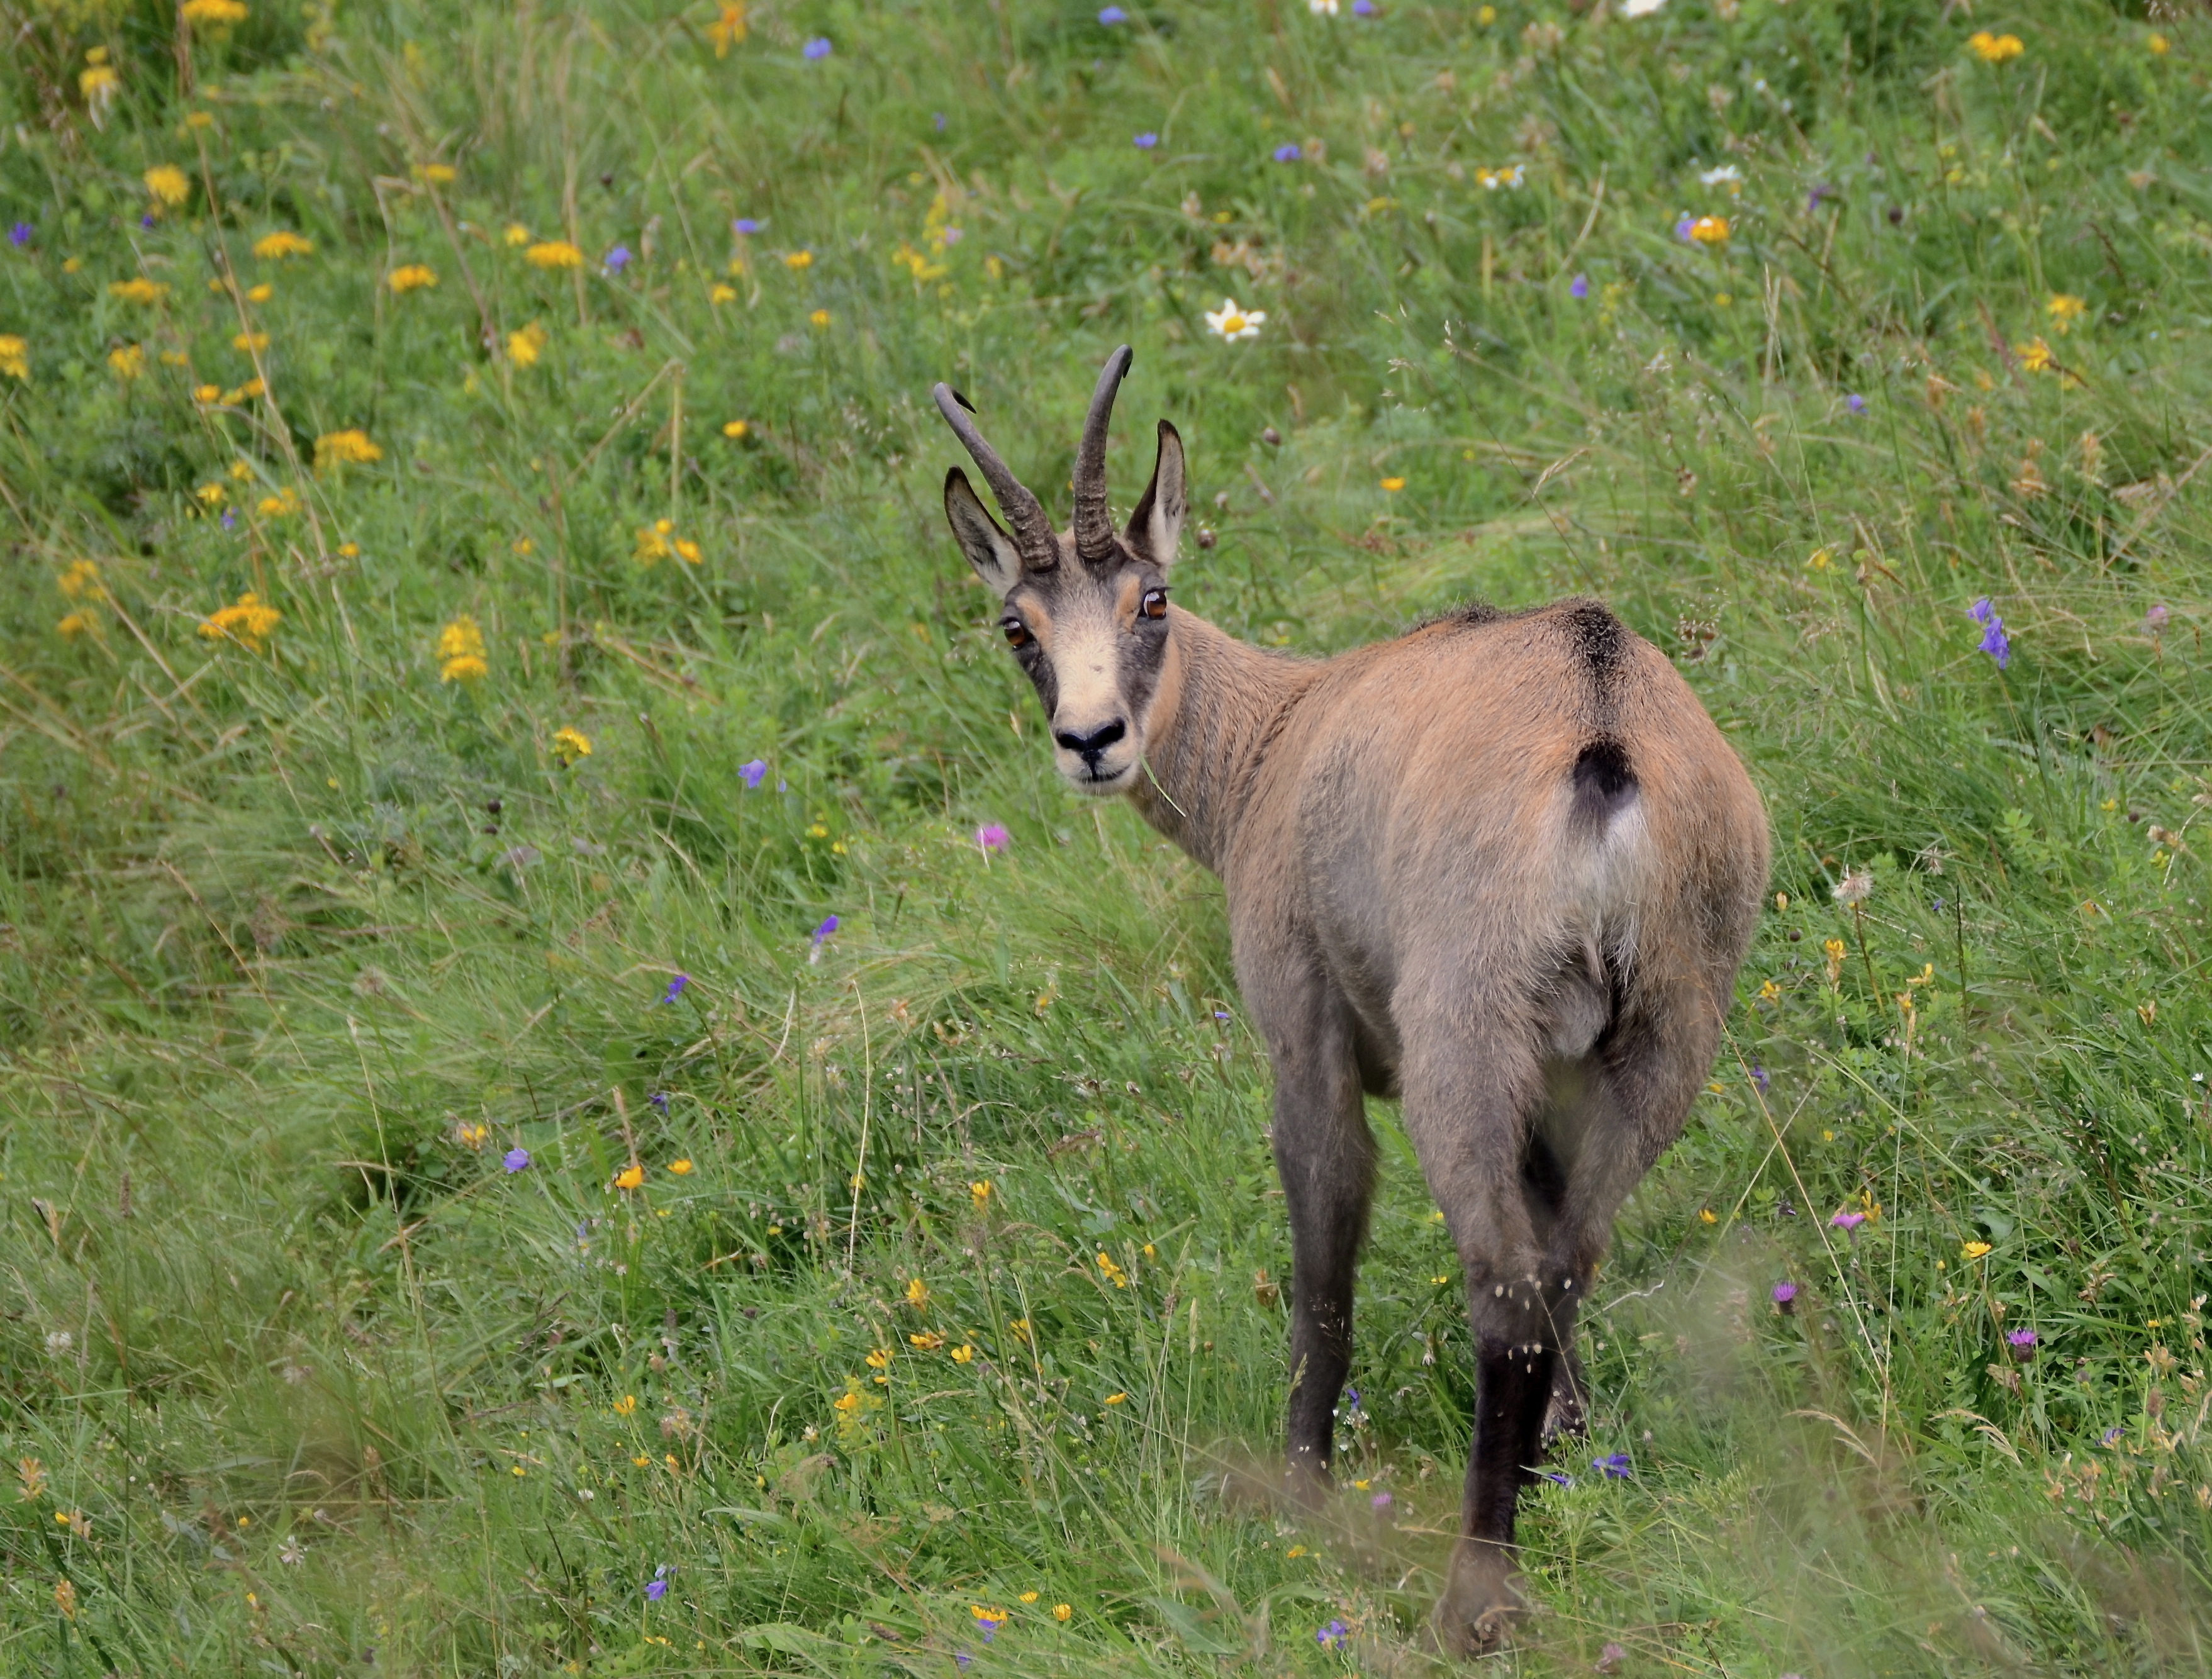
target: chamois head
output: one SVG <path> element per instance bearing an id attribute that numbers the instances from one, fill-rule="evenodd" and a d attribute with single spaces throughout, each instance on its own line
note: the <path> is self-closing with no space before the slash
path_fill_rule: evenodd
<path id="1" fill-rule="evenodd" d="M 1056 533 L 1038 499 L 1015 478 L 968 417 L 966 402 L 944 383 L 933 387 L 937 405 L 991 485 L 1012 530 L 1000 527 L 957 466 L 947 472 L 944 499 L 951 527 L 967 559 L 1002 601 L 1001 628 L 1044 705 L 1060 771 L 1078 790 L 1101 794 L 1126 791 L 1136 778 L 1145 752 L 1146 724 L 1168 645 L 1167 580 L 1187 506 L 1183 451 L 1176 429 L 1162 420 L 1153 477 L 1125 527 L 1116 532 L 1109 515 L 1105 464 L 1108 430 L 1116 391 L 1133 357 L 1125 344 L 1110 356 L 1096 386 L 1073 471 L 1073 520 L 1070 532 Z"/>

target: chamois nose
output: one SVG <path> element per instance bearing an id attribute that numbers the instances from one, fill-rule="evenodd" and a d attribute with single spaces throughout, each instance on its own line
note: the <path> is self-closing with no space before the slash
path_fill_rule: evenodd
<path id="1" fill-rule="evenodd" d="M 1094 766 L 1097 758 L 1109 748 L 1123 739 L 1127 732 L 1125 720 L 1117 718 L 1086 733 L 1079 733 L 1071 731 L 1056 731 L 1054 738 L 1061 747 L 1079 755 Z"/>

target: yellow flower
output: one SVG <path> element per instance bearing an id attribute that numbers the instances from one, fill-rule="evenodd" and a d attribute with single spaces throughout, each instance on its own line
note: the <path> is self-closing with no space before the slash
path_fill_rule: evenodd
<path id="1" fill-rule="evenodd" d="M 90 559 L 79 559 L 70 564 L 57 580 L 57 586 L 65 597 L 71 599 L 88 598 L 97 599 L 105 599 L 105 592 L 99 581 L 100 574 L 97 563 Z"/>
<path id="2" fill-rule="evenodd" d="M 1970 1241 L 1961 1245 L 1960 1255 L 1963 1260 L 1972 1261 L 1984 1257 L 1992 1251 L 1991 1244 L 1979 1241 Z"/>
<path id="3" fill-rule="evenodd" d="M 227 490 L 220 482 L 211 482 L 197 488 L 193 493 L 196 498 L 204 505 L 211 508 L 221 505 L 227 498 Z"/>
<path id="4" fill-rule="evenodd" d="M 249 398 L 257 398 L 263 394 L 264 387 L 262 380 L 257 377 L 232 390 L 218 393 L 218 399 L 222 405 L 230 406 Z M 244 473 L 236 473 L 234 468 L 235 476 L 244 476 Z"/>
<path id="5" fill-rule="evenodd" d="M 536 365 L 550 337 L 543 326 L 534 322 L 508 335 L 506 343 L 508 357 L 517 366 L 526 368 Z"/>
<path id="6" fill-rule="evenodd" d="M 1064 1623 L 1071 1620 L 1073 1612 L 1071 1604 L 1061 1603 L 1054 1605 L 1052 1610 L 1053 1616 L 1057 1621 Z"/>
<path id="7" fill-rule="evenodd" d="M 1395 493 L 1403 489 L 1407 481 L 1403 477 L 1387 477 L 1380 480 L 1380 487 L 1387 492 Z"/>
<path id="8" fill-rule="evenodd" d="M 671 1173 L 680 1177 L 689 1175 L 694 1169 L 694 1163 L 687 1158 L 675 1159 L 668 1164 L 667 1169 Z"/>
<path id="9" fill-rule="evenodd" d="M 181 16 L 187 24 L 223 26 L 233 25 L 244 21 L 249 15 L 249 9 L 239 0 L 185 0 L 179 10 Z"/>
<path id="10" fill-rule="evenodd" d="M 726 283 L 718 283 L 709 290 L 709 303 L 718 307 L 735 301 L 738 295 L 735 289 Z"/>
<path id="11" fill-rule="evenodd" d="M 708 29 L 708 35 L 714 43 L 717 58 L 726 57 L 732 45 L 744 41 L 749 33 L 744 0 L 721 0 L 719 17 Z"/>
<path id="12" fill-rule="evenodd" d="M 848 1391 L 834 1402 L 834 1408 L 849 1415 L 858 1410 L 863 1402 L 858 1388 L 848 1387 Z"/>
<path id="13" fill-rule="evenodd" d="M 2055 358 L 2051 349 L 2044 339 L 2038 336 L 2025 345 L 2016 346 L 2015 352 L 2023 368 L 2031 372 L 2047 371 L 2053 365 Z"/>
<path id="14" fill-rule="evenodd" d="M 933 1329 L 921 1332 L 909 1334 L 908 1338 L 911 1345 L 921 1350 L 928 1351 L 937 1350 L 945 1345 L 945 1336 Z"/>
<path id="15" fill-rule="evenodd" d="M 625 1190 L 634 1189 L 641 1186 L 644 1179 L 642 1166 L 634 1164 L 626 1168 L 617 1176 L 614 1182 L 617 1188 Z"/>
<path id="16" fill-rule="evenodd" d="M 583 254 L 576 246 L 563 240 L 548 240 L 532 245 L 525 252 L 525 259 L 534 266 L 550 270 L 581 268 L 584 261 Z"/>
<path id="17" fill-rule="evenodd" d="M 503 243 L 511 247 L 519 246 L 529 243 L 531 236 L 527 228 L 520 223 L 510 222 L 504 228 L 502 234 Z"/>
<path id="18" fill-rule="evenodd" d="M 411 172 L 415 178 L 429 183 L 440 185 L 449 184 L 457 178 L 457 172 L 452 166 L 433 162 L 414 166 Z"/>
<path id="19" fill-rule="evenodd" d="M 67 614 L 55 624 L 55 630 L 66 640 L 74 640 L 88 631 L 97 636 L 100 633 L 98 620 L 87 611 L 81 610 Z"/>
<path id="20" fill-rule="evenodd" d="M 678 538 L 673 544 L 678 556 L 688 563 L 696 565 L 702 562 L 702 551 L 699 544 L 688 538 Z"/>
<path id="21" fill-rule="evenodd" d="M 2164 56 L 2170 49 L 2170 42 L 2167 37 L 2161 33 L 2154 33 L 2147 38 L 2146 46 L 2154 56 Z"/>
<path id="22" fill-rule="evenodd" d="M 253 476 L 253 469 L 245 459 L 234 460 L 228 470 L 228 475 L 234 481 L 244 481 Z"/>
<path id="23" fill-rule="evenodd" d="M 349 429 L 318 437 L 315 447 L 314 465 L 319 471 L 333 464 L 371 464 L 381 459 L 383 451 L 360 429 Z"/>
<path id="24" fill-rule="evenodd" d="M 2049 300 L 2047 311 L 2052 320 L 2055 330 L 2063 336 L 2069 332 L 2072 324 L 2085 314 L 2087 308 L 2086 300 L 2079 296 L 2067 294 L 2053 294 Z"/>
<path id="25" fill-rule="evenodd" d="M 1103 1274 L 1118 1288 L 1125 1288 L 1128 1286 L 1126 1272 L 1107 1252 L 1101 1250 L 1096 1254 L 1096 1262 Z"/>
<path id="26" fill-rule="evenodd" d="M 744 420 L 732 420 L 723 426 L 722 430 L 725 436 L 736 440 L 742 440 L 749 435 L 750 430 L 750 423 Z"/>
<path id="27" fill-rule="evenodd" d="M 462 614 L 443 626 L 436 645 L 436 656 L 441 663 L 441 680 L 471 682 L 487 676 L 486 645 L 480 628 L 471 615 Z"/>
<path id="28" fill-rule="evenodd" d="M 890 1348 L 878 1347 L 871 1351 L 866 1356 L 865 1361 L 870 1367 L 879 1371 L 887 1368 L 890 1362 L 893 1355 Z"/>
<path id="29" fill-rule="evenodd" d="M 269 334 L 242 332 L 234 336 L 231 341 L 232 347 L 243 352 L 254 353 L 266 349 L 270 342 Z"/>
<path id="30" fill-rule="evenodd" d="M 26 382 L 30 375 L 27 341 L 18 335 L 0 335 L 0 373 Z"/>
<path id="31" fill-rule="evenodd" d="M 977 1180 L 969 1183 L 969 1190 L 974 1206 L 979 1212 L 986 1208 L 993 1192 L 993 1187 L 989 1180 Z"/>
<path id="32" fill-rule="evenodd" d="M 53 1590 L 53 1596 L 57 1607 L 65 1618 L 74 1620 L 77 1612 L 77 1594 L 72 1580 L 64 1576 L 57 1583 Z"/>
<path id="33" fill-rule="evenodd" d="M 573 727 L 564 727 L 555 733 L 552 743 L 556 754 L 562 758 L 565 764 L 592 754 L 592 747 L 590 739 Z"/>
<path id="34" fill-rule="evenodd" d="M 634 1395 L 625 1395 L 613 1402 L 612 1408 L 616 1414 L 627 1417 L 634 1414 L 636 1408 L 637 1402 Z"/>
<path id="35" fill-rule="evenodd" d="M 257 504 L 257 512 L 263 516 L 272 518 L 286 517 L 301 510 L 302 502 L 298 491 L 287 486 L 274 496 L 264 497 Z"/>
<path id="36" fill-rule="evenodd" d="M 1103 1402 L 1109 1406 L 1116 1406 L 1126 1402 L 1127 1396 L 1126 1392 L 1117 1392 L 1105 1396 Z"/>
<path id="37" fill-rule="evenodd" d="M 1709 1226 L 1718 1223 L 1717 1216 L 1709 1208 L 1700 1210 L 1698 1216 L 1700 1223 Z"/>
<path id="38" fill-rule="evenodd" d="M 209 639 L 231 639 L 257 653 L 262 651 L 265 642 L 281 619 L 281 612 L 262 603 L 254 593 L 246 592 L 233 605 L 218 609 L 199 625 L 199 633 Z"/>
<path id="39" fill-rule="evenodd" d="M 1711 246 L 1724 245 L 1731 237 L 1731 226 L 1727 217 L 1715 216 L 1705 216 L 1695 219 L 1689 230 L 1689 237 L 1695 241 Z"/>
<path id="40" fill-rule="evenodd" d="M 667 538 L 672 528 L 672 522 L 663 519 L 650 527 L 641 527 L 636 533 L 634 558 L 647 567 L 672 556 L 672 551 Z"/>
<path id="41" fill-rule="evenodd" d="M 387 283 L 393 294 L 399 295 L 418 289 L 435 287 L 439 283 L 436 272 L 425 264 L 410 264 L 393 270 L 387 277 Z"/>
<path id="42" fill-rule="evenodd" d="M 96 63 L 79 75 L 80 91 L 97 125 L 103 125 L 106 110 L 120 92 L 120 78 L 112 67 L 103 63 Z"/>
<path id="43" fill-rule="evenodd" d="M 136 344 L 119 347 L 109 354 L 108 365 L 121 378 L 131 380 L 142 375 L 145 368 L 145 355 L 143 347 Z"/>
<path id="44" fill-rule="evenodd" d="M 965 1364 L 972 1361 L 975 1355 L 975 1350 L 971 1344 L 963 1343 L 951 1350 L 950 1356 L 957 1362 Z"/>
<path id="45" fill-rule="evenodd" d="M 312 254 L 314 249 L 313 242 L 294 231 L 279 229 L 263 237 L 252 246 L 252 253 L 258 259 L 276 260 Z"/>
<path id="46" fill-rule="evenodd" d="M 812 252 L 805 250 L 799 250 L 787 254 L 783 259 L 787 266 L 793 270 L 804 270 L 811 266 L 815 259 Z"/>
<path id="47" fill-rule="evenodd" d="M 1032 1590 L 1020 1594 L 1019 1601 L 1025 1604 L 1033 1604 L 1038 1601 L 1041 1595 L 1038 1591 Z"/>
<path id="48" fill-rule="evenodd" d="M 160 203 L 172 207 L 184 204 L 190 195 L 191 186 L 189 179 L 181 169 L 173 164 L 161 164 L 145 171 L 143 179 L 149 190 Z"/>
<path id="49" fill-rule="evenodd" d="M 810 323 L 817 329 L 826 329 L 830 324 L 830 314 L 826 309 L 817 309 L 809 315 Z"/>
<path id="50" fill-rule="evenodd" d="M 1832 986 L 1838 982 L 1846 949 L 1844 943 L 1841 939 L 1832 938 L 1824 941 L 1823 950 L 1826 963 L 1828 982 Z"/>
<path id="51" fill-rule="evenodd" d="M 905 1298 L 908 1304 L 918 1310 L 926 1308 L 930 1298 L 930 1292 L 925 1281 L 918 1276 L 911 1279 L 905 1291 Z"/>
<path id="52" fill-rule="evenodd" d="M 273 295 L 274 288 L 272 284 L 263 283 L 248 289 L 246 295 L 249 301 L 265 304 Z"/>
<path id="53" fill-rule="evenodd" d="M 1984 63 L 2001 64 L 2021 55 L 2024 51 L 2024 45 L 2018 36 L 2008 33 L 1997 35 L 1985 30 L 1977 32 L 1968 39 L 1968 46 Z"/>
<path id="54" fill-rule="evenodd" d="M 129 301 L 148 306 L 157 304 L 168 295 L 170 288 L 140 276 L 126 281 L 111 283 L 108 289 L 110 295 Z"/>

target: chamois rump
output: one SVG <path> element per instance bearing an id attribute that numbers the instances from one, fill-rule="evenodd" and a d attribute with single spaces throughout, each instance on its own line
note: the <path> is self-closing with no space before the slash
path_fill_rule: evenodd
<path id="1" fill-rule="evenodd" d="M 1002 603 L 1001 629 L 1043 703 L 1060 772 L 1080 793 L 1127 795 L 1149 823 L 1222 879 L 1238 983 L 1274 1071 L 1273 1144 L 1291 1220 L 1293 1250 L 1288 1478 L 1309 1496 L 1328 1486 L 1333 1411 L 1350 1366 L 1355 1265 L 1370 1201 L 1376 1153 L 1362 1097 L 1393 1096 L 1462 1262 L 1477 1358 L 1477 1411 L 1457 1539 L 1434 1627 L 1445 1649 L 1468 1654 L 1496 1647 L 1522 1603 L 1512 1565 L 1516 1503 L 1553 1430 L 1581 1431 L 1584 1399 L 1574 1341 L 1577 1317 L 1623 1201 L 1677 1135 L 1709 1070 L 1767 879 L 1770 846 L 1763 806 L 1738 758 L 1669 660 L 1594 599 L 1571 599 L 1516 614 L 1474 608 L 1324 661 L 1255 649 L 1170 603 L 1167 587 L 1188 499 L 1181 437 L 1162 420 L 1153 477 L 1122 529 L 1109 519 L 1104 455 L 1114 398 L 1133 356 L 1124 345 L 1101 373 L 1077 453 L 1072 529 L 1060 533 L 941 383 L 934 400 L 993 489 L 1008 525 L 1001 528 L 957 466 L 945 479 L 945 510 L 963 554 Z"/>

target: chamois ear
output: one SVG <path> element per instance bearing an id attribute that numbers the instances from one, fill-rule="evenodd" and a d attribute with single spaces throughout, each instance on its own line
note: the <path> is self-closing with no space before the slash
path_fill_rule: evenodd
<path id="1" fill-rule="evenodd" d="M 944 489 L 945 511 L 955 538 L 976 574 L 1002 600 L 1018 583 L 1023 572 L 1020 554 L 1009 534 L 1002 528 L 978 497 L 961 468 L 949 469 Z"/>
<path id="2" fill-rule="evenodd" d="M 1125 540 L 1133 550 L 1164 569 L 1173 564 L 1188 505 L 1184 451 L 1178 431 L 1164 419 L 1158 423 L 1158 444 L 1154 471 L 1125 529 Z"/>

